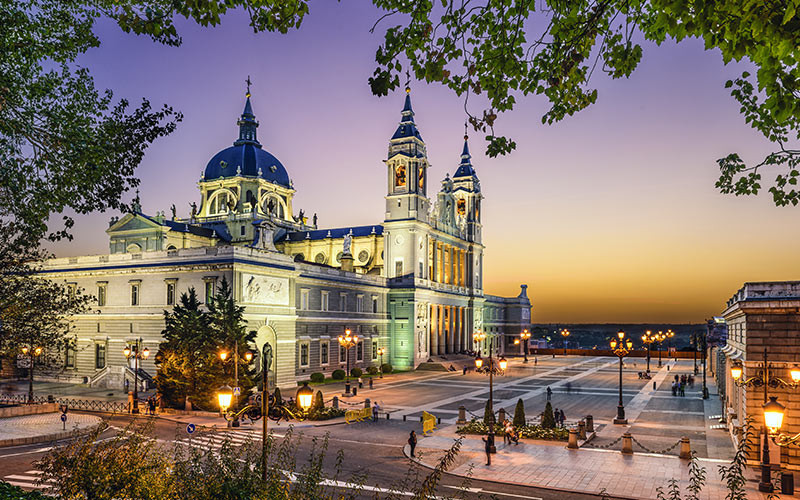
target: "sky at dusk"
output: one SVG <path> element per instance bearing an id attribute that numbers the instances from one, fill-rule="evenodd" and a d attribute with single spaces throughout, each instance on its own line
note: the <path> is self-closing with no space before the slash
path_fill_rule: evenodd
<path id="1" fill-rule="evenodd" d="M 534 322 L 697 322 L 720 312 L 726 300 L 746 281 L 800 279 L 799 208 L 775 208 L 769 196 L 738 198 L 719 194 L 713 186 L 719 172 L 714 160 L 735 151 L 750 163 L 769 151 L 769 143 L 744 123 L 723 84 L 746 68 L 743 64 L 724 66 L 717 51 L 704 51 L 701 41 L 691 40 L 680 44 L 644 45 L 644 59 L 630 79 L 611 81 L 597 71 L 592 82 L 599 90 L 598 104 L 551 127 L 540 123 L 548 104 L 540 97 L 519 98 L 517 109 L 500 117 L 496 131 L 517 141 L 515 153 L 494 160 L 484 156 L 485 142 L 472 131 L 471 150 L 484 195 L 485 293 L 516 296 L 520 283 L 528 283 Z M 383 222 L 387 144 L 400 118 L 403 98 L 401 90 L 381 99 L 372 95 L 367 85 L 382 32 L 368 33 L 379 13 L 365 2 L 316 2 L 300 30 L 286 34 L 253 34 L 243 13 L 227 15 L 220 27 L 206 29 L 179 22 L 183 43 L 179 49 L 157 45 L 145 37 L 124 34 L 109 21 L 99 24 L 102 46 L 87 53 L 79 62 L 91 69 L 99 88 L 109 88 L 135 102 L 145 96 L 155 105 L 168 103 L 186 115 L 175 133 L 151 146 L 138 172 L 144 213 L 167 212 L 174 202 L 180 216 L 188 216 L 190 202 L 199 200 L 198 180 L 209 159 L 237 138 L 236 122 L 244 103 L 244 79 L 250 74 L 260 143 L 285 165 L 297 191 L 293 207 L 318 214 L 320 228 L 373 224 Z M 416 121 L 428 148 L 431 181 L 454 173 L 460 159 L 464 119 L 463 100 L 441 86 L 411 82 Z M 59 256 L 108 253 L 107 222 L 112 213 L 78 217 L 73 241 L 48 246 Z M 473 112 L 481 112 L 480 100 L 471 99 Z"/>

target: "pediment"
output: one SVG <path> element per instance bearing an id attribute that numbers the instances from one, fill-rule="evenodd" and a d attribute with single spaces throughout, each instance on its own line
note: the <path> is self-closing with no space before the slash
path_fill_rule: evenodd
<path id="1" fill-rule="evenodd" d="M 149 230 L 161 230 L 161 226 L 147 218 L 137 214 L 127 214 L 105 231 L 110 234 L 121 232 Z"/>

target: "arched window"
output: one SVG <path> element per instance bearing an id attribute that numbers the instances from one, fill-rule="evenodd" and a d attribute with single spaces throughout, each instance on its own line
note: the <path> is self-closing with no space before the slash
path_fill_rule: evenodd
<path id="1" fill-rule="evenodd" d="M 406 184 L 406 169 L 405 165 L 401 165 L 397 166 L 395 173 L 395 187 L 404 187 Z"/>
<path id="2" fill-rule="evenodd" d="M 127 246 L 127 249 L 126 249 L 128 253 L 140 253 L 142 250 L 140 245 L 135 243 L 132 243 Z"/>

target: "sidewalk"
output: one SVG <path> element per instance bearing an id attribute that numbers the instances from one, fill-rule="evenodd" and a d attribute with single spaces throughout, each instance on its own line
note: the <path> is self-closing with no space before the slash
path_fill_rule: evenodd
<path id="1" fill-rule="evenodd" d="M 496 481 L 502 477 L 502 482 L 598 495 L 604 490 L 610 497 L 632 499 L 657 499 L 657 487 L 667 487 L 667 481 L 673 478 L 678 479 L 683 493 L 688 483 L 688 462 L 672 456 L 649 454 L 624 455 L 618 451 L 588 449 L 568 450 L 564 444 L 522 440 L 518 446 L 507 446 L 499 442 L 490 467 L 485 465 L 484 444 L 479 436 L 466 436 L 456 462 L 448 473 L 459 476 L 489 481 Z M 418 462 L 432 469 L 445 451 L 451 447 L 457 437 L 454 426 L 448 426 L 428 437 L 420 438 L 417 448 Z M 721 481 L 717 466 L 729 463 L 723 460 L 701 459 L 700 463 L 706 469 L 707 481 L 699 498 L 710 500 L 724 500 L 727 491 Z M 756 484 L 748 481 L 748 498 L 758 499 L 767 498 L 757 492 Z M 404 451 L 408 454 L 408 446 Z"/>
<path id="2" fill-rule="evenodd" d="M 0 447 L 15 446 L 19 445 L 53 441 L 73 436 L 77 433 L 86 433 L 96 426 L 105 425 L 100 417 L 76 413 L 69 413 L 66 425 L 60 421 L 61 412 L 50 413 L 6 418 L 0 419 Z"/>
<path id="3" fill-rule="evenodd" d="M 203 427 L 211 429 L 216 429 L 227 428 L 227 422 L 223 417 L 219 416 L 212 417 L 208 416 L 183 415 L 158 414 L 157 418 L 181 424 L 193 424 L 197 427 Z M 339 417 L 334 419 L 319 421 L 304 421 L 300 422 L 292 421 L 288 422 L 284 421 L 277 423 L 271 420 L 268 422 L 268 430 L 284 430 L 291 426 L 296 429 L 316 427 L 322 427 L 334 425 L 345 424 L 344 417 Z M 262 430 L 262 424 L 260 420 L 251 424 L 246 420 L 238 427 L 231 427 L 232 430 Z"/>

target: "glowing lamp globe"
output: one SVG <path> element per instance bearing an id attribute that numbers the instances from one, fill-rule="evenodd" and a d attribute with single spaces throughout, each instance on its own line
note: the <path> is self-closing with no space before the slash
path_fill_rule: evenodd
<path id="1" fill-rule="evenodd" d="M 633 345 L 633 343 L 631 339 L 628 339 L 626 342 L 627 349 L 630 350 L 632 349 Z"/>
<path id="2" fill-rule="evenodd" d="M 520 339 L 514 339 L 514 345 L 519 345 L 520 343 Z"/>
<path id="3" fill-rule="evenodd" d="M 218 389 L 218 401 L 219 405 L 223 412 L 227 410 L 231 405 L 233 396 L 233 392 L 231 386 L 225 385 Z"/>
<path id="4" fill-rule="evenodd" d="M 307 382 L 304 382 L 303 386 L 297 391 L 296 396 L 297 401 L 299 406 L 302 411 L 306 412 L 311 408 L 313 397 L 313 390 L 309 387 Z"/>
<path id="5" fill-rule="evenodd" d="M 228 357 L 228 353 L 225 351 L 221 351 L 219 354 L 220 359 L 224 362 L 227 358 Z"/>
<path id="6" fill-rule="evenodd" d="M 790 375 L 794 383 L 800 382 L 800 367 L 796 366 L 794 366 L 790 371 Z"/>
<path id="7" fill-rule="evenodd" d="M 130 347 L 127 347 L 123 349 L 123 353 L 126 358 L 129 357 L 130 357 L 131 351 Z"/>
<path id="8" fill-rule="evenodd" d="M 34 350 L 34 355 L 37 356 L 41 355 L 42 353 L 42 348 L 40 347 L 36 347 Z"/>
<path id="9" fill-rule="evenodd" d="M 612 339 L 611 341 L 610 339 L 610 346 L 612 350 L 616 349 L 617 345 L 617 341 L 616 339 Z"/>
<path id="10" fill-rule="evenodd" d="M 504 371 L 506 370 L 508 362 L 507 361 L 504 357 L 501 357 L 498 363 L 501 370 Z"/>
<path id="11" fill-rule="evenodd" d="M 623 330 L 619 330 L 617 333 L 617 337 L 621 340 L 625 337 L 625 332 Z"/>
<path id="12" fill-rule="evenodd" d="M 148 358 L 150 353 L 149 349 L 145 347 L 142 352 L 142 356 L 145 360 L 146 359 Z"/>
<path id="13" fill-rule="evenodd" d="M 730 370 L 731 375 L 733 379 L 738 381 L 741 377 L 742 375 L 742 371 L 743 371 L 741 366 L 732 366 Z"/>
<path id="14" fill-rule="evenodd" d="M 23 355 L 27 355 L 29 351 L 29 348 L 26 346 L 25 346 L 21 348 L 21 351 Z"/>
<path id="15" fill-rule="evenodd" d="M 785 411 L 785 407 L 781 403 L 777 402 L 777 397 L 771 395 L 770 401 L 764 404 L 763 407 L 765 422 L 766 427 L 773 433 L 777 432 L 781 427 Z"/>
<path id="16" fill-rule="evenodd" d="M 483 359 L 482 359 L 479 354 L 478 357 L 475 358 L 475 365 L 477 369 L 480 369 L 482 367 L 483 363 Z"/>
<path id="17" fill-rule="evenodd" d="M 245 360 L 249 363 L 250 362 L 252 361 L 253 357 L 253 353 L 249 351 L 247 351 L 244 355 Z"/>

